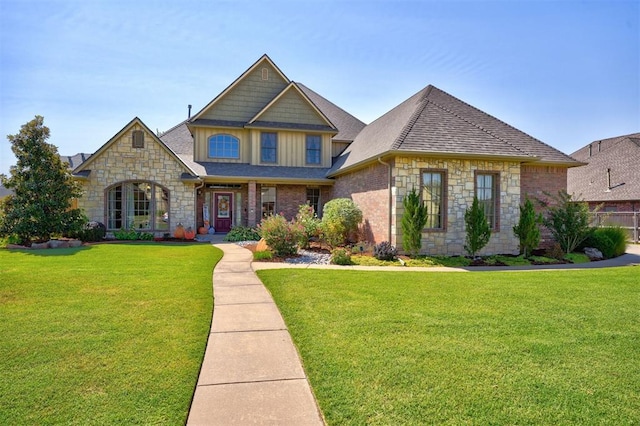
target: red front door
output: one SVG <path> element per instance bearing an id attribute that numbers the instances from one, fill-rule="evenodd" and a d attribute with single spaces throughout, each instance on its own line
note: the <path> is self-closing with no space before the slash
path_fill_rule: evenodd
<path id="1" fill-rule="evenodd" d="M 214 199 L 214 227 L 216 232 L 226 232 L 230 231 L 232 223 L 232 203 L 233 199 L 231 193 L 216 193 Z"/>

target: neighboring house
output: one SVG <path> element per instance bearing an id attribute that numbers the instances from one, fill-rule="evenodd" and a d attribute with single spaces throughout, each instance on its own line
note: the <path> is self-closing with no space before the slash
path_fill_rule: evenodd
<path id="1" fill-rule="evenodd" d="M 363 237 L 374 243 L 386 240 L 401 248 L 402 199 L 411 188 L 418 189 L 429 210 L 429 221 L 423 235 L 423 252 L 431 254 L 464 254 L 464 213 L 476 195 L 481 200 L 494 232 L 483 253 L 516 253 L 519 243 L 512 233 L 524 196 L 543 198 L 543 191 L 555 192 L 566 187 L 567 168 L 581 164 L 555 149 L 430 85 L 368 126 L 302 84 L 290 81 L 265 54 L 202 110 L 158 137 L 136 117 L 88 159 L 73 168 L 73 174 L 85 184 L 85 195 L 79 202 L 91 219 L 104 222 L 109 231 L 130 227 L 156 233 L 170 232 L 180 223 L 194 228 L 202 226 L 207 217 L 218 233 L 237 225 L 255 226 L 265 214 L 280 213 L 292 219 L 301 203 L 310 202 L 321 215 L 324 203 L 336 197 L 351 197 L 364 212 Z"/>
<path id="2" fill-rule="evenodd" d="M 640 133 L 627 135 L 595 141 L 578 150 L 571 155 L 574 159 L 587 164 L 570 170 L 568 176 L 567 191 L 581 200 L 587 201 L 592 209 L 599 207 L 605 212 L 635 212 L 640 211 Z"/>

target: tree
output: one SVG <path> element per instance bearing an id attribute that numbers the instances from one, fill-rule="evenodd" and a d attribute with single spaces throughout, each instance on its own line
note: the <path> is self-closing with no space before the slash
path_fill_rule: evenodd
<path id="1" fill-rule="evenodd" d="M 491 233 L 490 227 L 485 216 L 483 208 L 480 205 L 476 196 L 474 199 L 471 207 L 465 211 L 466 237 L 466 243 L 464 247 L 471 257 L 475 257 L 476 253 L 482 249 L 489 241 Z"/>
<path id="2" fill-rule="evenodd" d="M 49 136 L 49 129 L 43 125 L 43 116 L 36 116 L 34 119 L 22 126 L 19 134 L 7 136 L 12 146 L 12 150 L 17 159 L 16 165 L 10 168 L 10 178 L 0 174 L 0 179 L 5 187 L 14 190 L 14 194 L 6 198 L 0 207 L 2 211 L 0 218 L 0 236 L 14 236 L 22 243 L 45 241 L 52 237 L 79 230 L 84 223 L 85 219 L 80 210 L 71 208 L 71 199 L 81 197 L 81 187 L 74 180 L 59 156 L 55 146 L 46 142 Z"/>
<path id="3" fill-rule="evenodd" d="M 536 214 L 532 201 L 527 197 L 524 204 L 520 206 L 520 216 L 518 224 L 513 227 L 514 234 L 519 238 L 520 246 L 520 252 L 526 258 L 531 255 L 532 251 L 538 246 L 540 239 L 540 230 L 538 225 L 541 223 L 542 219 L 541 215 Z"/>
<path id="4" fill-rule="evenodd" d="M 410 253 L 411 256 L 416 256 L 420 250 L 422 245 L 422 232 L 427 220 L 427 208 L 421 201 L 418 192 L 414 189 L 403 198 L 404 213 L 401 220 L 401 224 L 403 233 L 402 242 L 404 250 Z"/>
<path id="5" fill-rule="evenodd" d="M 589 223 L 589 208 L 587 203 L 572 199 L 571 195 L 563 190 L 558 192 L 558 196 L 552 196 L 549 194 L 544 194 L 554 199 L 554 204 L 547 207 L 547 216 L 543 221 L 544 225 L 550 230 L 556 242 L 558 242 L 565 253 L 571 253 L 587 238 L 591 231 Z"/>

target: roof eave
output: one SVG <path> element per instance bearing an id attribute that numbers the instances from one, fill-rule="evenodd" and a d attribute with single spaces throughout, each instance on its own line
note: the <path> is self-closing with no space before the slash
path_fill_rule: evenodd
<path id="1" fill-rule="evenodd" d="M 484 159 L 489 160 L 512 161 L 524 163 L 525 162 L 531 162 L 537 164 L 538 157 L 530 156 L 496 155 L 465 153 L 436 152 L 397 150 L 390 150 L 363 160 L 343 168 L 341 168 L 329 174 L 328 177 L 334 177 L 357 169 L 374 162 L 378 161 L 378 158 L 384 159 L 385 158 L 401 156 L 422 157 L 438 158 L 459 159 Z"/>
<path id="2" fill-rule="evenodd" d="M 318 185 L 333 185 L 334 181 L 332 179 L 324 178 L 312 178 L 308 179 L 300 178 L 278 177 L 250 176 L 237 176 L 215 175 L 200 176 L 206 184 L 211 182 L 222 183 L 247 183 L 250 181 L 255 181 L 264 184 L 290 184 L 295 183 L 295 184 Z"/>

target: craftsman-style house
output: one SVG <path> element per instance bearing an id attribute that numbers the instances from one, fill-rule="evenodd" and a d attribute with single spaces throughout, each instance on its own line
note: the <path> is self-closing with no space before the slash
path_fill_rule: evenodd
<path id="1" fill-rule="evenodd" d="M 255 226 L 266 215 L 279 212 L 292 219 L 300 205 L 309 202 L 321 216 L 325 202 L 338 197 L 352 198 L 364 213 L 363 237 L 371 242 L 388 241 L 401 247 L 402 198 L 413 188 L 418 189 L 429 210 L 429 221 L 423 233 L 423 252 L 433 254 L 462 254 L 464 242 L 464 213 L 476 195 L 482 202 L 494 232 L 484 253 L 517 253 L 519 244 L 512 231 L 525 195 L 537 197 L 566 188 L 567 168 L 581 164 L 555 149 L 430 85 L 375 121 L 367 125 L 302 84 L 289 80 L 266 54 L 201 110 L 159 137 L 136 117 L 87 159 L 72 157 L 81 164 L 73 166 L 73 174 L 84 183 L 85 193 L 79 204 L 91 219 L 105 223 L 109 231 L 130 227 L 160 234 L 171 231 L 180 223 L 197 229 L 207 223 L 220 233 L 239 225 Z"/>

